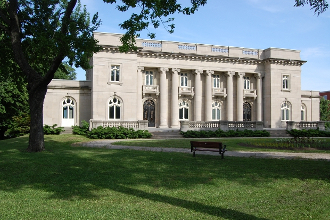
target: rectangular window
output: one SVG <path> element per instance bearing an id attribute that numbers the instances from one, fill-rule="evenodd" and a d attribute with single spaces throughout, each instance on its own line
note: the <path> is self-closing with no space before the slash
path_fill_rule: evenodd
<path id="1" fill-rule="evenodd" d="M 244 89 L 246 90 L 250 90 L 250 78 L 248 77 L 243 77 L 244 81 Z"/>
<path id="2" fill-rule="evenodd" d="M 120 66 L 118 65 L 111 65 L 111 74 L 110 81 L 115 82 L 119 82 L 120 80 Z"/>
<path id="3" fill-rule="evenodd" d="M 145 82 L 146 84 L 144 85 L 153 85 L 153 72 L 151 71 L 146 71 L 146 75 Z"/>
<path id="4" fill-rule="evenodd" d="M 180 83 L 181 87 L 187 87 L 188 85 L 188 80 L 187 73 L 181 73 L 180 76 Z"/>
<path id="5" fill-rule="evenodd" d="M 220 88 L 220 75 L 212 75 L 213 77 L 213 88 Z"/>
<path id="6" fill-rule="evenodd" d="M 179 119 L 183 119 L 183 109 L 181 107 L 179 110 Z"/>
<path id="7" fill-rule="evenodd" d="M 288 90 L 289 88 L 289 76 L 287 75 L 283 75 L 282 78 L 282 89 Z"/>

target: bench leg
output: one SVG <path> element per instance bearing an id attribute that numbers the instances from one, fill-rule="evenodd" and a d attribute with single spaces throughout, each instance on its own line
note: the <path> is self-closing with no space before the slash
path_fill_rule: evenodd
<path id="1" fill-rule="evenodd" d="M 193 157 L 195 157 L 195 151 L 193 151 Z"/>

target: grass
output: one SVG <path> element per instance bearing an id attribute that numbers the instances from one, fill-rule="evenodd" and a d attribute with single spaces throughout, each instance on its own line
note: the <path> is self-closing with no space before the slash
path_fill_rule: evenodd
<path id="1" fill-rule="evenodd" d="M 87 148 L 72 146 L 74 142 L 87 141 L 86 138 L 71 135 L 45 136 L 46 151 L 39 153 L 29 153 L 25 151 L 28 141 L 28 137 L 23 137 L 0 141 L 0 219 L 190 219 L 330 219 L 330 162 L 321 160 L 293 160 L 246 158 L 227 157 L 223 160 L 216 156 L 200 155 L 193 157 L 189 154 L 125 150 L 111 150 L 103 148 Z"/>
<path id="2" fill-rule="evenodd" d="M 285 150 L 287 149 L 275 149 L 253 146 L 256 143 L 275 143 L 278 138 L 223 138 L 201 139 L 192 139 L 186 138 L 188 139 L 176 139 L 144 140 L 123 140 L 112 143 L 115 145 L 136 146 L 152 147 L 175 148 L 190 148 L 190 140 L 199 141 L 217 141 L 221 142 L 226 145 L 228 150 L 233 151 L 263 151 L 267 152 L 271 151 L 290 152 L 305 152 L 330 153 L 330 146 L 328 150 L 306 149 Z M 326 141 L 330 144 L 330 138 L 320 138 Z M 241 144 L 248 144 L 252 146 L 248 147 Z"/>

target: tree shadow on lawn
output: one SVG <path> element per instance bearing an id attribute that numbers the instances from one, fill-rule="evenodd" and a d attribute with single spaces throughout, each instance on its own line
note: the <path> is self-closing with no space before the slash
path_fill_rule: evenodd
<path id="1" fill-rule="evenodd" d="M 136 188 L 140 186 L 146 186 L 157 192 L 158 188 L 173 189 L 184 189 L 191 190 L 202 184 L 211 185 L 223 189 L 225 185 L 219 185 L 218 180 L 223 180 L 228 185 L 234 182 L 255 187 L 260 183 L 271 182 L 278 178 L 288 179 L 295 178 L 303 180 L 308 179 L 324 180 L 329 181 L 330 177 L 328 173 L 330 163 L 326 161 L 268 159 L 243 158 L 227 157 L 222 161 L 219 156 L 199 155 L 193 158 L 191 154 L 175 153 L 149 152 L 144 151 L 97 149 L 67 146 L 62 148 L 63 143 L 52 141 L 47 141 L 46 151 L 41 153 L 33 153 L 21 152 L 16 149 L 3 150 L 0 154 L 0 190 L 15 192 L 25 187 L 40 189 L 52 193 L 51 199 L 69 200 L 98 198 L 96 191 L 106 189 L 154 201 L 161 202 L 199 212 L 231 219 L 261 219 L 235 210 L 208 205 L 201 203 L 145 191 Z"/>

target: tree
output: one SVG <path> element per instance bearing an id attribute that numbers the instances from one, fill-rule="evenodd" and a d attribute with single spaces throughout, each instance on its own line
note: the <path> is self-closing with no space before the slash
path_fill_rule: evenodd
<path id="1" fill-rule="evenodd" d="M 88 61 L 92 54 L 99 50 L 97 43 L 92 34 L 100 24 L 96 13 L 91 20 L 85 8 L 81 6 L 78 0 L 0 0 L 0 28 L 2 32 L 10 41 L 11 49 L 15 61 L 26 79 L 29 98 L 29 103 L 31 122 L 28 151 L 37 152 L 44 150 L 43 121 L 43 104 L 48 85 L 53 78 L 63 59 L 67 57 L 69 64 L 86 69 L 90 68 Z M 157 28 L 160 24 L 167 25 L 169 32 L 173 32 L 174 24 L 167 24 L 173 21 L 172 17 L 165 21 L 162 19 L 177 12 L 189 15 L 194 13 L 200 6 L 205 4 L 207 0 L 191 0 L 191 7 L 184 7 L 175 0 L 120 0 L 121 3 L 116 6 L 118 10 L 125 12 L 132 8 L 140 9 L 139 14 L 133 13 L 129 19 L 120 24 L 122 28 L 127 30 L 126 34 L 121 38 L 123 44 L 120 51 L 128 51 L 136 48 L 135 44 L 135 37 L 139 36 L 138 32 L 148 28 L 149 24 Z M 104 0 L 104 2 L 112 4 L 116 3 L 116 0 Z M 151 38 L 155 37 L 155 33 L 148 33 Z M 5 43 L 1 38 L 0 43 Z"/>
<path id="2" fill-rule="evenodd" d="M 57 70 L 54 75 L 54 79 L 60 79 L 75 80 L 76 78 L 76 73 L 74 68 L 70 66 L 67 62 L 62 62 L 62 63 Z"/>
<path id="3" fill-rule="evenodd" d="M 296 2 L 294 6 L 297 7 L 304 6 L 306 3 L 306 5 L 310 5 L 311 9 L 314 10 L 314 13 L 318 14 L 318 15 L 326 11 L 328 7 L 328 4 L 326 0 L 295 0 L 295 2 Z"/>

